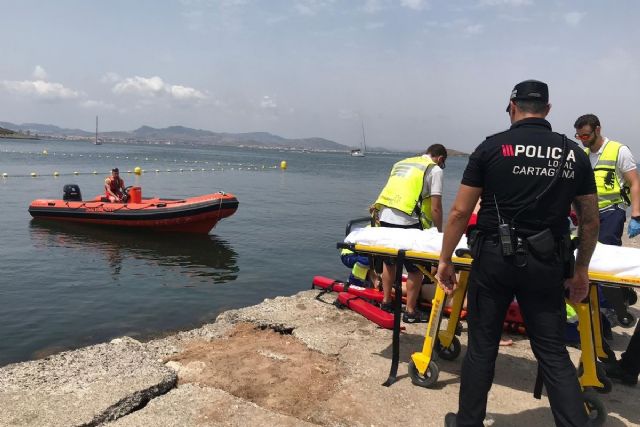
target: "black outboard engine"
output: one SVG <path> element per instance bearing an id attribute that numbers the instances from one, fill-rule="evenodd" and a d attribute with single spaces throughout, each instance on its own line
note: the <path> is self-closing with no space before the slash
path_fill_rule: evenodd
<path id="1" fill-rule="evenodd" d="M 81 191 L 77 184 L 68 184 L 63 186 L 63 201 L 82 201 Z"/>

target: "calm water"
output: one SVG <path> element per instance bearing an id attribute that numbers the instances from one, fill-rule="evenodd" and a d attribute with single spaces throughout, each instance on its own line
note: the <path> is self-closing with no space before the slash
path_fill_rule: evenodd
<path id="1" fill-rule="evenodd" d="M 197 326 L 214 319 L 221 311 L 258 303 L 264 299 L 308 289 L 315 274 L 345 279 L 349 273 L 341 264 L 335 243 L 343 237 L 347 220 L 367 215 L 367 208 L 385 183 L 390 168 L 402 155 L 368 155 L 364 158 L 352 158 L 345 154 L 298 153 L 228 148 L 197 149 L 153 146 L 92 145 L 82 142 L 0 140 L 0 173 L 9 173 L 9 179 L 0 178 L 0 275 L 0 365 L 20 361 L 125 335 L 141 339 Z M 140 184 L 145 196 L 183 197 L 220 191 L 234 193 L 241 203 L 235 215 L 220 222 L 209 236 L 153 235 L 67 224 L 49 224 L 32 221 L 26 209 L 33 198 L 61 198 L 63 184 L 77 183 L 86 199 L 102 192 L 103 178 L 114 165 L 124 171 L 139 166 L 149 171 L 184 168 L 198 171 L 165 173 L 148 172 L 139 177 L 122 173 L 127 185 Z M 453 159 L 447 161 L 445 189 L 445 212 L 449 208 L 467 159 Z M 62 174 L 95 170 L 100 174 L 52 177 L 54 170 Z M 272 168 L 283 160 L 289 162 L 287 171 Z M 201 172 L 200 168 L 213 168 L 222 170 Z M 32 172 L 40 174 L 36 179 L 27 176 Z"/>

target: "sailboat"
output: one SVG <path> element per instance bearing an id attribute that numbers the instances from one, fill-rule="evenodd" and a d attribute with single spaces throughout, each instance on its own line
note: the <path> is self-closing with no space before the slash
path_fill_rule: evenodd
<path id="1" fill-rule="evenodd" d="M 361 148 L 352 149 L 351 152 L 351 156 L 354 157 L 365 157 L 366 147 L 366 141 L 363 122 L 361 122 L 362 130 L 362 139 Z"/>
<path id="2" fill-rule="evenodd" d="M 98 116 L 96 116 L 96 125 L 95 138 L 94 145 L 100 145 L 103 144 L 99 141 L 98 136 Z"/>

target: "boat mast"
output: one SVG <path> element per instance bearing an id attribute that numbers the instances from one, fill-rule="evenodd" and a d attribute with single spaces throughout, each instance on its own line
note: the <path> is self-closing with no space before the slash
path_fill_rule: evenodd
<path id="1" fill-rule="evenodd" d="M 366 141 L 364 127 L 362 119 L 361 118 L 362 136 L 362 141 L 363 149 L 363 153 L 366 152 Z"/>
<path id="2" fill-rule="evenodd" d="M 96 116 L 96 127 L 95 136 L 95 140 L 94 144 L 97 145 L 98 145 L 98 116 Z"/>

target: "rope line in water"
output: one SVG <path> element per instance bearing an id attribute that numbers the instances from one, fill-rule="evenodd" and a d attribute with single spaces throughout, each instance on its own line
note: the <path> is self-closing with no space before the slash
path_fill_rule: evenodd
<path id="1" fill-rule="evenodd" d="M 173 169 L 159 170 L 161 169 L 150 170 L 142 169 L 139 174 L 134 170 L 123 171 L 123 173 L 140 175 L 146 173 L 174 173 L 197 172 L 213 172 L 236 171 L 257 171 L 273 169 L 277 169 L 279 166 L 268 166 L 262 165 L 261 167 L 255 166 L 236 167 L 224 168 L 191 168 L 187 169 L 183 168 L 172 170 Z M 112 171 L 94 171 L 88 172 L 82 172 L 78 171 L 62 173 L 55 171 L 53 173 L 43 174 L 37 172 L 33 172 L 26 174 L 16 174 L 2 173 L 1 177 L 6 179 L 9 178 L 22 178 L 55 177 L 89 175 L 109 175 Z"/>

